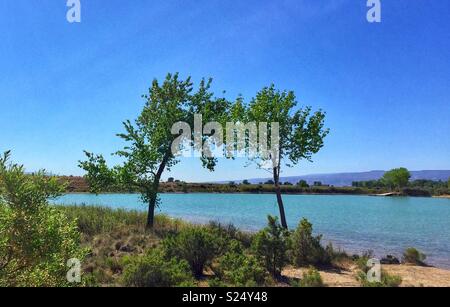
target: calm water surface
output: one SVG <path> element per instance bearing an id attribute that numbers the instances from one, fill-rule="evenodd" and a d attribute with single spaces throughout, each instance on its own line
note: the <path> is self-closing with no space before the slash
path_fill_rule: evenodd
<path id="1" fill-rule="evenodd" d="M 400 198 L 360 196 L 296 195 L 286 195 L 284 198 L 288 223 L 292 229 L 302 217 L 306 217 L 313 223 L 315 233 L 324 235 L 325 241 L 329 241 L 350 252 L 359 252 L 372 249 L 379 258 L 389 253 L 400 257 L 403 250 L 408 247 L 416 247 L 428 255 L 427 262 L 440 267 L 450 268 L 450 199 L 416 198 Z M 278 209 L 274 195 L 240 194 L 162 194 L 161 208 L 157 212 L 197 223 L 206 223 L 213 220 L 223 223 L 232 223 L 242 229 L 254 231 L 264 228 L 267 214 L 278 215 Z M 140 200 L 139 194 L 106 194 L 97 196 L 89 194 L 69 194 L 59 198 L 53 203 L 69 205 L 79 204 L 95 205 L 118 208 L 141 210 L 145 211 L 146 207 Z"/>

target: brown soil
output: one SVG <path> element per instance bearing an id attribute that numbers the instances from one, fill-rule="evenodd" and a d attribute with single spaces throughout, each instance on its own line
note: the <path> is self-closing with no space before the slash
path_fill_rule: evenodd
<path id="1" fill-rule="evenodd" d="M 400 276 L 403 280 L 401 287 L 450 287 L 450 271 L 431 267 L 424 267 L 404 265 L 383 265 L 383 269 L 387 271 L 390 274 Z M 355 277 L 357 270 L 355 266 L 353 266 L 346 269 L 336 270 L 319 270 L 325 285 L 331 287 L 356 287 L 360 286 Z M 307 269 L 291 268 L 284 269 L 283 275 L 292 278 L 300 278 Z"/>

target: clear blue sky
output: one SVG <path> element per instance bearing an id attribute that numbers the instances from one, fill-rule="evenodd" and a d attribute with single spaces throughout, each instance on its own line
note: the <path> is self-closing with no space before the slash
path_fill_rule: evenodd
<path id="1" fill-rule="evenodd" d="M 414 170 L 429 169 L 450 169 L 450 2 L 446 0 L 382 0 L 382 24 L 369 24 L 366 20 L 366 0 L 324 0 L 230 1 L 202 0 L 152 1 L 142 0 L 122 1 L 82 0 L 82 23 L 69 25 L 66 19 L 66 0 L 5 0 L 0 2 L 0 151 L 12 148 L 15 160 L 25 163 L 29 171 L 43 168 L 58 174 L 83 174 L 77 167 L 77 161 L 83 158 L 82 149 L 105 154 L 112 163 L 116 161 L 108 155 L 124 145 L 114 134 L 122 131 L 121 121 L 136 117 L 143 104 L 140 95 L 145 93 L 153 77 L 162 78 L 168 72 L 180 72 L 182 76 L 192 75 L 196 81 L 204 75 L 215 78 L 215 91 L 227 90 L 228 97 L 232 98 L 241 93 L 248 99 L 260 88 L 273 82 L 280 88 L 295 90 L 302 104 L 324 109 L 328 112 L 327 125 L 332 130 L 324 148 L 315 158 L 313 164 L 305 162 L 292 169 L 285 169 L 283 175 L 385 169 L 401 166 Z M 242 161 L 222 161 L 214 174 L 200 169 L 200 162 L 185 161 L 175 168 L 172 175 L 183 180 L 200 181 L 238 179 L 266 176 L 265 172 L 250 168 L 242 169 Z"/>

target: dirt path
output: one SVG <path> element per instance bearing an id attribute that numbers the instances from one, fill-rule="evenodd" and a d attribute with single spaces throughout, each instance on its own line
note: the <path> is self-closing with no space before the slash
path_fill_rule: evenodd
<path id="1" fill-rule="evenodd" d="M 450 287 L 450 271 L 442 269 L 428 267 L 424 267 L 401 265 L 383 265 L 383 269 L 387 271 L 390 274 L 402 276 L 403 281 L 401 287 Z M 355 278 L 356 270 L 355 266 L 348 269 L 328 271 L 321 270 L 320 273 L 326 286 L 333 287 L 358 287 L 359 285 Z M 283 272 L 284 276 L 292 278 L 301 278 L 306 269 L 290 268 L 286 268 Z"/>

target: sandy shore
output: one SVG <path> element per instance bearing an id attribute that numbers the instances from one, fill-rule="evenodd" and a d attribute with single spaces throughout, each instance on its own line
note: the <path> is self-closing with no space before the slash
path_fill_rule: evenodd
<path id="1" fill-rule="evenodd" d="M 383 265 L 383 269 L 387 271 L 389 274 L 398 275 L 403 279 L 401 286 L 404 287 L 450 287 L 450 270 L 441 269 L 430 267 L 424 267 L 404 265 Z M 347 269 L 337 270 L 320 270 L 320 273 L 326 286 L 333 287 L 359 287 L 359 284 L 355 278 L 357 270 L 355 266 L 353 266 Z M 306 269 L 291 268 L 287 268 L 283 271 L 283 275 L 292 278 L 301 278 Z"/>
<path id="2" fill-rule="evenodd" d="M 432 196 L 435 198 L 443 198 L 450 199 L 450 195 L 442 195 L 438 196 Z"/>

